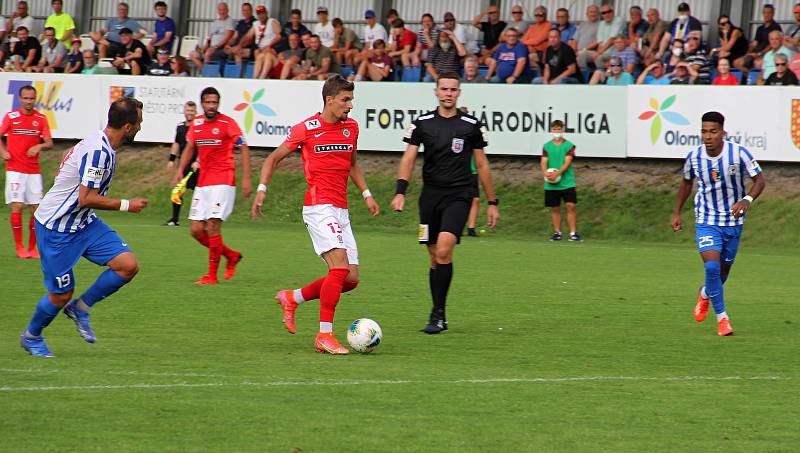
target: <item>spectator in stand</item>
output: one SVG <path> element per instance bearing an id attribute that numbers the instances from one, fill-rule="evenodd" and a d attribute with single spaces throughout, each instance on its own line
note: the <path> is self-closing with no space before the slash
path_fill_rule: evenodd
<path id="1" fill-rule="evenodd" d="M 19 26 L 16 31 L 16 41 L 10 38 L 9 43 L 8 53 L 12 59 L 14 70 L 18 72 L 24 71 L 28 72 L 41 61 L 42 53 L 42 47 L 38 39 L 30 36 L 29 31 L 26 26 Z"/>
<path id="2" fill-rule="evenodd" d="M 763 24 L 756 28 L 755 37 L 749 46 L 749 54 L 754 60 L 758 60 L 761 57 L 768 51 L 769 43 L 769 35 L 774 31 L 782 32 L 782 27 L 778 23 L 774 21 L 774 6 L 771 4 L 764 4 L 762 11 Z"/>
<path id="3" fill-rule="evenodd" d="M 63 72 L 66 74 L 79 74 L 83 68 L 83 56 L 80 48 L 82 44 L 80 38 L 74 37 L 71 41 L 71 48 L 66 57 L 67 62 Z"/>
<path id="4" fill-rule="evenodd" d="M 569 11 L 565 8 L 559 8 L 556 12 L 556 22 L 553 26 L 553 29 L 558 29 L 560 33 L 562 43 L 567 44 L 573 39 L 577 29 L 574 24 L 570 23 Z"/>
<path id="5" fill-rule="evenodd" d="M 83 64 L 83 69 L 81 70 L 81 74 L 89 74 L 87 75 L 95 74 L 98 68 L 94 51 L 88 49 L 82 52 Z"/>
<path id="6" fill-rule="evenodd" d="M 18 1 L 16 10 L 12 14 L 6 22 L 5 27 L 6 33 L 8 36 L 12 36 L 14 30 L 18 30 L 21 27 L 25 27 L 28 31 L 29 35 L 36 32 L 34 17 L 28 14 L 28 1 Z"/>
<path id="7" fill-rule="evenodd" d="M 140 40 L 133 38 L 133 31 L 124 27 L 119 33 L 121 39 L 122 47 L 114 56 L 113 54 L 114 59 L 112 65 L 117 68 L 120 74 L 142 75 L 150 65 L 151 59 L 144 44 Z"/>
<path id="8" fill-rule="evenodd" d="M 421 27 L 417 34 L 417 45 L 414 51 L 414 55 L 413 59 L 421 64 L 426 62 L 427 60 L 430 49 L 436 44 L 440 30 L 436 25 L 433 16 L 427 13 L 421 17 Z"/>
<path id="9" fill-rule="evenodd" d="M 671 22 L 663 36 L 659 45 L 659 50 L 655 57 L 661 58 L 669 47 L 670 47 L 675 39 L 680 39 L 685 41 L 690 32 L 695 31 L 702 33 L 702 25 L 700 21 L 691 15 L 690 7 L 687 3 L 683 2 L 677 6 L 677 17 Z"/>
<path id="10" fill-rule="evenodd" d="M 519 33 L 514 29 L 510 29 L 506 31 L 506 42 L 500 45 L 495 51 L 489 63 L 489 78 L 491 83 L 505 83 L 509 84 L 520 83 L 529 83 L 532 78 L 531 70 L 528 64 L 528 50 L 525 44 L 519 41 Z M 492 75 L 496 69 L 496 75 Z"/>
<path id="11" fill-rule="evenodd" d="M 579 69 L 583 70 L 589 68 L 590 63 L 593 62 L 596 51 L 599 44 L 597 40 L 597 32 L 599 24 L 599 9 L 596 5 L 592 4 L 587 7 L 586 14 L 586 20 L 578 26 L 574 38 L 568 43 L 576 53 Z"/>
<path id="12" fill-rule="evenodd" d="M 464 75 L 461 80 L 461 83 L 488 83 L 487 79 L 481 74 L 479 70 L 478 58 L 474 56 L 470 56 L 465 59 L 464 66 Z"/>
<path id="13" fill-rule="evenodd" d="M 543 76 L 533 79 L 533 84 L 575 84 L 580 83 L 582 77 L 577 67 L 576 55 L 573 49 L 562 41 L 559 28 L 554 28 L 549 33 L 548 41 L 550 45 L 545 52 Z"/>
<path id="14" fill-rule="evenodd" d="M 378 39 L 372 42 L 373 50 L 371 57 L 367 60 L 362 61 L 356 74 L 350 76 L 349 79 L 359 81 L 363 80 L 380 81 L 391 81 L 391 75 L 394 65 L 394 60 L 386 54 L 386 45 L 382 39 Z"/>
<path id="15" fill-rule="evenodd" d="M 276 48 L 276 52 L 280 53 L 289 49 L 289 36 L 292 34 L 296 34 L 301 48 L 302 44 L 300 38 L 305 35 L 310 35 L 311 31 L 302 23 L 302 13 L 300 9 L 291 9 L 290 14 L 289 21 L 284 24 L 281 32 L 282 40 Z"/>
<path id="16" fill-rule="evenodd" d="M 659 60 L 656 60 L 645 68 L 637 79 L 636 84 L 641 85 L 669 85 L 671 81 L 670 77 L 666 73 L 665 67 L 664 63 Z"/>
<path id="17" fill-rule="evenodd" d="M 499 11 L 497 5 L 491 5 L 473 19 L 472 25 L 478 29 L 483 33 L 483 47 L 481 47 L 479 57 L 479 62 L 483 62 L 487 58 L 491 56 L 501 41 L 501 36 L 506 28 L 507 23 L 499 19 Z M 487 20 L 481 21 L 485 15 Z"/>
<path id="18" fill-rule="evenodd" d="M 457 22 L 455 16 L 450 12 L 446 12 L 443 17 L 443 29 L 450 30 L 465 47 L 470 54 L 478 54 L 479 50 L 476 43 L 473 41 L 468 41 L 467 31 L 466 28 Z"/>
<path id="19" fill-rule="evenodd" d="M 740 69 L 746 70 L 746 56 L 748 52 L 748 43 L 741 28 L 735 26 L 727 15 L 721 15 L 718 19 L 718 32 L 719 46 L 711 50 L 712 57 L 723 58 L 730 62 L 736 67 Z"/>
<path id="20" fill-rule="evenodd" d="M 170 76 L 172 73 L 172 65 L 170 59 L 169 51 L 165 48 L 159 48 L 157 51 L 156 61 L 152 62 L 148 68 L 147 67 L 146 75 L 153 76 Z"/>
<path id="21" fill-rule="evenodd" d="M 691 32 L 688 37 L 686 42 L 684 43 L 682 60 L 688 63 L 690 73 L 696 78 L 694 84 L 709 85 L 711 82 L 711 65 L 708 59 L 705 51 L 702 47 L 700 32 Z"/>
<path id="22" fill-rule="evenodd" d="M 634 80 L 632 76 L 629 72 L 623 71 L 623 63 L 619 57 L 613 56 L 608 60 L 608 70 L 596 70 L 589 83 L 591 85 L 596 85 L 604 82 L 606 85 L 621 86 L 630 85 L 634 84 Z"/>
<path id="23" fill-rule="evenodd" d="M 155 29 L 155 37 L 146 45 L 149 56 L 156 56 L 156 49 L 166 49 L 171 52 L 174 44 L 176 25 L 173 19 L 167 17 L 167 4 L 163 1 L 157 1 L 154 5 L 154 10 L 156 14 Z"/>
<path id="24" fill-rule="evenodd" d="M 308 73 L 299 74 L 296 78 L 302 80 L 308 79 L 321 80 L 325 80 L 331 75 L 340 73 L 340 68 L 336 62 L 332 51 L 328 48 L 322 45 L 319 36 L 312 34 L 308 40 L 309 46 L 305 51 L 304 60 L 302 63 L 310 68 Z"/>
<path id="25" fill-rule="evenodd" d="M 723 85 L 734 86 L 739 85 L 739 81 L 730 71 L 731 67 L 730 62 L 727 58 L 719 58 L 717 65 L 717 76 L 712 80 L 712 85 Z"/>
<path id="26" fill-rule="evenodd" d="M 659 11 L 653 7 L 647 11 L 647 19 L 648 27 L 643 36 L 640 51 L 644 64 L 649 65 L 656 61 L 660 61 L 657 56 L 661 40 L 669 25 L 665 21 L 661 20 Z"/>
<path id="27" fill-rule="evenodd" d="M 339 18 L 334 18 L 332 22 L 335 33 L 334 47 L 331 49 L 334 53 L 337 63 L 341 65 L 343 64 L 352 65 L 356 56 L 361 52 L 361 42 L 357 35 L 352 29 L 345 27 L 343 21 Z M 415 54 L 412 56 L 412 65 L 419 66 L 419 60 L 413 57 L 419 54 Z M 414 60 L 417 64 L 413 64 Z"/>
<path id="28" fill-rule="evenodd" d="M 504 31 L 513 28 L 517 30 L 519 34 L 523 35 L 525 34 L 530 23 L 528 20 L 524 19 L 525 12 L 523 7 L 518 4 L 511 6 L 511 19 L 506 23 L 506 27 Z M 500 41 L 505 41 L 504 36 L 502 36 Z"/>
<path id="29" fill-rule="evenodd" d="M 770 75 L 776 71 L 775 57 L 779 54 L 784 54 L 789 61 L 793 58 L 795 53 L 790 49 L 784 46 L 783 45 L 783 36 L 782 32 L 776 30 L 769 33 L 769 44 L 766 52 L 763 56 L 762 69 L 759 79 L 766 80 Z"/>
<path id="30" fill-rule="evenodd" d="M 189 77 L 190 68 L 187 60 L 181 56 L 177 55 L 171 59 L 171 71 L 170 76 L 177 77 Z"/>
<path id="31" fill-rule="evenodd" d="M 312 33 L 320 37 L 321 45 L 329 49 L 333 46 L 335 36 L 335 32 L 332 24 L 328 19 L 328 8 L 325 6 L 318 6 L 316 12 L 319 22 L 313 26 Z"/>
<path id="32" fill-rule="evenodd" d="M 66 58 L 67 50 L 63 43 L 55 38 L 55 29 L 51 27 L 47 27 L 44 32 L 44 42 L 42 46 L 42 55 L 38 64 L 30 68 L 30 72 L 42 72 L 46 73 L 63 72 Z"/>
<path id="33" fill-rule="evenodd" d="M 643 39 L 643 38 L 649 27 L 649 23 L 643 19 L 643 13 L 641 7 L 637 6 L 633 6 L 629 8 L 630 21 L 626 25 L 623 35 L 628 39 L 632 47 L 638 48 L 639 39 Z"/>
<path id="34" fill-rule="evenodd" d="M 260 5 L 256 7 L 257 20 L 253 22 L 250 29 L 235 47 L 234 52 L 235 55 L 240 55 L 237 64 L 240 64 L 242 58 L 245 54 L 242 46 L 247 46 L 252 42 L 256 49 L 253 55 L 255 61 L 254 68 L 253 77 L 259 79 L 263 79 L 267 78 L 269 73 L 278 63 L 277 52 L 273 49 L 281 40 L 281 27 L 279 21 L 269 17 L 267 7 Z"/>
<path id="35" fill-rule="evenodd" d="M 800 49 L 800 3 L 796 3 L 793 9 L 793 14 L 796 22 L 788 27 L 784 37 L 784 46 L 792 49 L 796 51 Z"/>
<path id="36" fill-rule="evenodd" d="M 128 16 L 129 12 L 129 7 L 127 3 L 122 2 L 117 5 L 117 17 L 110 18 L 100 30 L 95 32 L 90 32 L 91 39 L 95 42 L 97 52 L 101 58 L 111 57 L 118 54 L 123 46 L 120 34 L 122 29 L 136 30 L 133 38 L 138 40 L 145 35 L 145 31 L 139 23 Z"/>
<path id="37" fill-rule="evenodd" d="M 637 53 L 628 40 L 623 35 L 619 35 L 613 38 L 614 45 L 608 55 L 617 57 L 623 62 L 623 71 L 633 74 L 639 61 Z"/>
<path id="38" fill-rule="evenodd" d="M 774 56 L 775 71 L 766 78 L 766 80 L 762 79 L 758 80 L 760 85 L 777 86 L 798 85 L 798 80 L 794 73 L 788 70 L 788 66 L 789 60 L 787 55 L 779 53 Z"/>
<path id="39" fill-rule="evenodd" d="M 597 36 L 598 46 L 594 60 L 596 66 L 601 67 L 603 63 L 613 47 L 616 36 L 621 35 L 624 31 L 624 20 L 620 17 L 615 16 L 613 7 L 609 4 L 601 6 L 601 11 L 602 21 L 598 24 Z"/>
<path id="40" fill-rule="evenodd" d="M 202 72 L 204 62 L 208 62 L 226 59 L 225 47 L 233 39 L 235 32 L 235 27 L 232 19 L 229 15 L 229 9 L 226 3 L 222 2 L 217 5 L 217 10 L 218 18 L 213 21 L 203 46 L 197 50 L 193 50 L 190 54 L 190 58 L 194 63 L 199 73 Z"/>
<path id="41" fill-rule="evenodd" d="M 405 27 L 405 22 L 398 18 L 392 24 L 390 43 L 388 47 L 388 56 L 401 63 L 404 68 L 413 66 L 412 57 L 416 44 L 417 34 Z M 419 63 L 417 60 L 417 67 Z"/>
<path id="42" fill-rule="evenodd" d="M 71 42 L 71 40 L 74 36 L 75 26 L 73 18 L 68 14 L 63 12 L 63 0 L 52 0 L 51 5 L 53 13 L 47 17 L 45 24 L 45 28 L 50 27 L 54 28 L 56 39 L 66 44 Z"/>
<path id="43" fill-rule="evenodd" d="M 227 44 L 224 48 L 225 54 L 234 58 L 235 63 L 241 65 L 244 59 L 251 59 L 255 60 L 255 56 L 257 48 L 253 34 L 247 35 L 252 32 L 256 18 L 253 14 L 253 8 L 250 3 L 246 2 L 241 5 L 242 18 L 236 23 L 234 36 Z"/>
<path id="44" fill-rule="evenodd" d="M 354 60 L 354 65 L 359 65 L 362 61 L 371 59 L 372 54 L 372 44 L 379 39 L 385 43 L 389 40 L 389 36 L 386 30 L 381 24 L 377 22 L 376 13 L 372 10 L 367 10 L 364 15 L 365 21 L 365 25 L 362 31 L 363 50 Z"/>
<path id="45" fill-rule="evenodd" d="M 534 22 L 528 28 L 525 35 L 521 39 L 522 44 L 527 46 L 529 62 L 531 66 L 535 66 L 539 69 L 539 64 L 548 45 L 548 37 L 549 31 L 553 28 L 550 22 L 547 21 L 547 9 L 543 6 L 538 6 L 534 8 Z"/>
<path id="46" fill-rule="evenodd" d="M 386 22 L 387 23 L 391 25 L 394 21 L 400 18 L 399 12 L 396 9 L 392 8 L 387 11 L 385 16 Z"/>
<path id="47" fill-rule="evenodd" d="M 288 48 L 278 54 L 278 60 L 281 68 L 279 78 L 283 80 L 291 79 L 304 72 L 304 69 L 300 63 L 304 58 L 305 49 L 301 45 L 301 39 L 299 35 L 295 33 L 291 33 L 288 37 Z"/>
<path id="48" fill-rule="evenodd" d="M 689 69 L 688 63 L 681 61 L 674 67 L 673 71 L 670 75 L 670 85 L 688 85 L 693 84 L 696 79 L 696 76 L 692 75 Z"/>
<path id="49" fill-rule="evenodd" d="M 466 56 L 467 52 L 465 47 L 451 31 L 447 30 L 443 30 L 439 35 L 437 45 L 430 50 L 428 60 L 426 64 L 426 73 L 423 81 L 428 82 L 436 82 L 440 74 L 451 72 L 458 73 L 461 69 L 461 58 Z"/>

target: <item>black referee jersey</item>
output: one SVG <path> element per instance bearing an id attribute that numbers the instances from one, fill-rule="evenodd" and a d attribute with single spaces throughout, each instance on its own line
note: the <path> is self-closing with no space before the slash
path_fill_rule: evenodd
<path id="1" fill-rule="evenodd" d="M 479 120 L 473 116 L 459 111 L 455 116 L 447 118 L 440 116 L 437 109 L 416 118 L 410 126 L 406 129 L 403 141 L 410 144 L 419 146 L 423 144 L 423 185 L 444 188 L 466 186 L 471 186 L 473 177 L 471 166 L 471 160 L 474 149 L 484 149 L 488 144 Z"/>

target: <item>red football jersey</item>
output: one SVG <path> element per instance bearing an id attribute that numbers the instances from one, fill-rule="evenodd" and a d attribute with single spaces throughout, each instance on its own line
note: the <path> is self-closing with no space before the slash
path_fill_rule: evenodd
<path id="1" fill-rule="evenodd" d="M 359 131 L 357 122 L 351 118 L 337 123 L 325 123 L 320 113 L 313 116 L 292 127 L 289 135 L 283 144 L 293 150 L 300 148 L 302 155 L 305 177 L 309 187 L 305 194 L 304 205 L 330 204 L 342 208 L 347 209 L 347 184 L 351 166 L 352 153 L 356 150 Z"/>
<path id="2" fill-rule="evenodd" d="M 235 120 L 218 112 L 213 120 L 209 120 L 203 115 L 199 115 L 193 120 L 186 137 L 187 142 L 194 142 L 200 166 L 200 174 L 197 186 L 226 185 L 235 186 L 235 176 L 234 147 L 245 143 L 244 135 Z"/>
<path id="3" fill-rule="evenodd" d="M 6 114 L 0 126 L 0 136 L 7 135 L 7 149 L 11 158 L 7 162 L 7 171 L 13 171 L 28 174 L 40 174 L 39 155 L 31 157 L 27 156 L 27 151 L 33 146 L 40 144 L 45 140 L 52 137 L 46 116 L 34 110 L 32 114 L 24 114 L 20 108 Z"/>

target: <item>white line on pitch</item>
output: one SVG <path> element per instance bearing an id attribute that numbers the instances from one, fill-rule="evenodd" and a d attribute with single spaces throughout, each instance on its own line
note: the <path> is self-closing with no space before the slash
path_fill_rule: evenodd
<path id="1" fill-rule="evenodd" d="M 680 382 L 697 381 L 783 381 L 792 380 L 792 377 L 769 376 L 727 376 L 721 377 L 695 376 L 642 377 L 638 376 L 588 376 L 582 377 L 542 378 L 537 377 L 523 378 L 463 379 L 458 380 L 432 381 L 406 380 L 360 380 L 338 381 L 290 381 L 252 382 L 248 381 L 233 383 L 218 382 L 200 383 L 188 383 L 184 382 L 157 384 L 144 383 L 124 384 L 61 386 L 40 386 L 18 387 L 4 386 L 0 387 L 0 392 L 26 392 L 72 390 L 94 390 L 139 389 L 187 388 L 218 387 L 265 387 L 288 386 L 354 386 L 365 385 L 444 384 L 482 384 L 505 383 L 550 383 L 596 381 L 676 381 Z"/>

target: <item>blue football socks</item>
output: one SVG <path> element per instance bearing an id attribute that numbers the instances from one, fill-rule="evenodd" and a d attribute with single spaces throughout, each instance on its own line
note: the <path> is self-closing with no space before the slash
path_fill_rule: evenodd
<path id="1" fill-rule="evenodd" d="M 43 329 L 49 325 L 52 320 L 56 317 L 60 310 L 61 309 L 49 301 L 49 295 L 44 295 L 37 304 L 36 309 L 27 329 L 27 333 L 34 337 L 39 337 L 41 334 Z"/>
<path id="2" fill-rule="evenodd" d="M 111 269 L 108 269 L 102 273 L 95 282 L 80 298 L 87 306 L 91 307 L 96 303 L 113 294 L 123 286 L 129 282 L 129 280 L 124 279 Z"/>
<path id="3" fill-rule="evenodd" d="M 711 300 L 715 313 L 718 314 L 725 312 L 725 307 L 723 295 L 723 283 L 720 272 L 721 268 L 720 262 L 716 261 L 708 261 L 704 263 L 706 279 L 705 280 L 705 290 Z"/>

